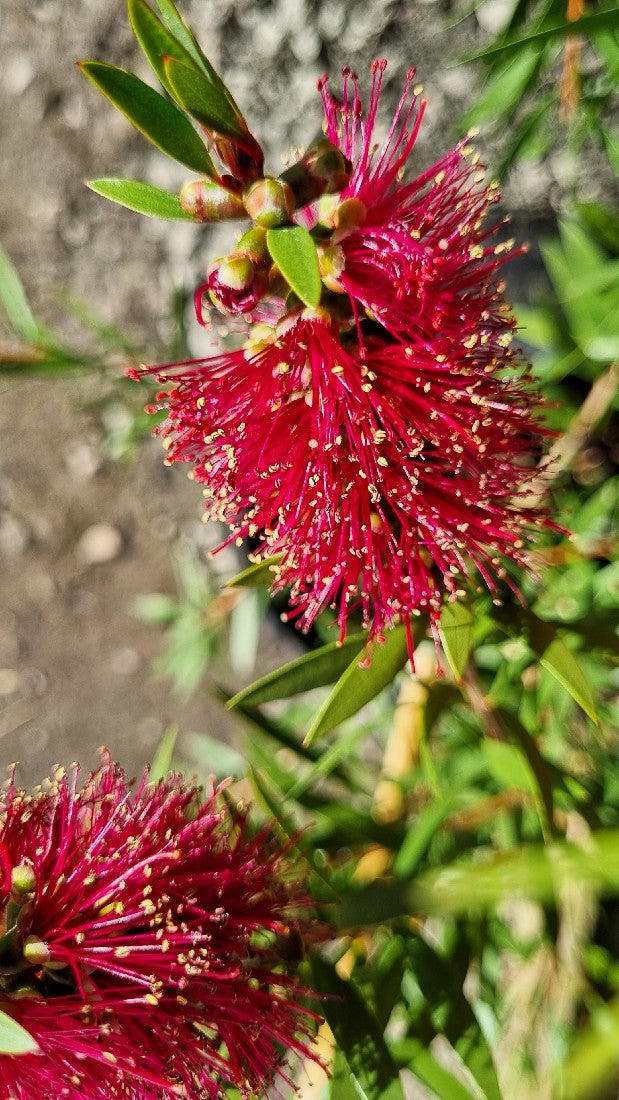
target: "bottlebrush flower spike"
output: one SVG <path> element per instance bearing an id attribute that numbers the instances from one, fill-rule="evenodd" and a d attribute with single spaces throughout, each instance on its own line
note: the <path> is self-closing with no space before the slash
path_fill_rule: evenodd
<path id="1" fill-rule="evenodd" d="M 38 1043 L 39 1053 L 0 1057 L 0 1095 L 20 1100 L 68 1098 L 72 1100 L 219 1098 L 230 1084 L 244 1095 L 263 1092 L 277 1074 L 287 1080 L 283 1059 L 289 1051 L 306 1055 L 315 1015 L 300 1004 L 300 991 L 280 969 L 276 937 L 300 930 L 303 892 L 291 876 L 284 851 L 267 831 L 249 836 L 244 813 L 229 809 L 214 789 L 201 805 L 198 789 L 175 775 L 151 785 L 146 775 L 133 793 L 119 768 L 104 754 L 100 766 L 79 790 L 77 766 L 70 776 L 61 771 L 29 795 L 10 782 L 4 796 L 0 824 L 1 905 L 6 929 L 1 941 L 0 1008 L 23 1026 Z"/>
<path id="2" fill-rule="evenodd" d="M 525 566 L 524 543 L 547 518 L 524 504 L 526 484 L 543 434 L 521 353 L 510 348 L 515 328 L 499 276 L 512 244 L 495 242 L 496 226 L 486 227 L 483 219 L 498 197 L 496 185 L 486 185 L 473 152 L 464 142 L 417 178 L 406 183 L 403 174 L 424 114 L 410 70 L 393 123 L 382 145 L 376 141 L 375 126 L 385 62 L 375 62 L 368 110 L 363 111 L 355 76 L 345 71 L 342 104 L 331 98 L 326 81 L 320 81 L 329 143 L 339 149 L 347 169 L 340 194 L 320 196 L 294 215 L 317 241 L 323 284 L 322 306 L 306 311 L 267 293 L 250 315 L 256 326 L 244 348 L 201 361 L 152 370 L 173 389 L 158 396 L 169 417 L 161 428 L 170 461 L 192 462 L 196 480 L 204 484 L 207 514 L 229 525 L 232 538 L 258 538 L 257 561 L 278 554 L 272 590 L 291 587 L 292 615 L 304 631 L 328 607 L 335 609 L 343 639 L 351 609 L 360 608 L 371 639 L 415 613 L 427 612 L 436 637 L 443 597 L 457 598 L 468 579 L 485 585 L 496 596 L 507 565 Z"/>

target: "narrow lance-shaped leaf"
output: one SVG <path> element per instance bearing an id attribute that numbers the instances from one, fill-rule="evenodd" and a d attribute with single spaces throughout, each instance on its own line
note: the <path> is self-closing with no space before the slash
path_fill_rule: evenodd
<path id="1" fill-rule="evenodd" d="M 461 679 L 468 662 L 471 647 L 474 621 L 471 609 L 464 603 L 460 601 L 446 603 L 443 607 L 439 624 L 439 632 L 444 651 L 450 666 L 456 678 Z"/>
<path id="2" fill-rule="evenodd" d="M 94 192 L 120 205 L 144 215 L 166 219 L 196 221 L 181 206 L 177 195 L 141 181 L 115 178 L 99 178 L 86 181 L 88 187 Z"/>
<path id="3" fill-rule="evenodd" d="M 371 667 L 360 667 L 358 659 L 354 659 L 337 682 L 330 695 L 316 715 L 305 738 L 305 743 L 309 744 L 317 737 L 329 731 L 356 713 L 392 682 L 396 674 L 403 668 L 408 656 L 406 630 L 402 624 L 387 633 L 386 640 L 383 645 L 376 644 L 373 649 Z"/>
<path id="4" fill-rule="evenodd" d="M 154 13 L 144 0 L 128 0 L 128 13 L 136 37 L 142 49 L 158 78 L 169 93 L 173 95 L 165 70 L 164 58 L 170 57 L 190 65 L 195 65 L 195 60 L 177 38 Z"/>
<path id="5" fill-rule="evenodd" d="M 209 176 L 216 176 L 214 165 L 200 137 L 184 114 L 163 96 L 134 75 L 109 64 L 95 61 L 86 61 L 78 64 L 82 71 L 101 92 L 159 149 L 174 159 L 200 173 Z"/>
<path id="6" fill-rule="evenodd" d="M 282 555 L 277 555 L 256 563 L 252 564 L 225 583 L 227 587 L 257 587 L 264 586 L 268 587 L 273 583 L 274 575 L 274 569 L 281 559 Z"/>
<path id="7" fill-rule="evenodd" d="M 588 36 L 601 32 L 615 29 L 617 25 L 617 9 L 614 5 L 603 10 L 585 14 L 578 19 L 573 21 L 565 20 L 552 26 L 541 27 L 524 36 L 510 39 L 488 47 L 463 58 L 461 63 L 466 63 L 503 53 L 517 50 L 530 43 L 540 44 L 555 39 L 573 36 Z"/>
<path id="8" fill-rule="evenodd" d="M 237 110 L 233 108 L 222 89 L 214 84 L 196 68 L 167 56 L 164 61 L 165 73 L 173 95 L 179 104 L 206 129 L 243 142 L 247 140 L 248 132 Z"/>
<path id="9" fill-rule="evenodd" d="M 348 636 L 341 645 L 336 642 L 330 643 L 298 658 L 261 678 L 239 692 L 230 701 L 228 705 L 231 709 L 240 704 L 258 705 L 275 699 L 288 698 L 302 692 L 334 682 L 350 664 L 351 658 L 360 653 L 367 641 L 365 633 Z"/>
<path id="10" fill-rule="evenodd" d="M 40 335 L 39 326 L 30 308 L 23 285 L 15 268 L 5 251 L 0 247 L 0 301 L 4 308 L 9 322 L 14 330 L 22 339 L 36 342 Z"/>
<path id="11" fill-rule="evenodd" d="M 403 1095 L 397 1068 L 390 1054 L 377 1020 L 360 993 L 352 984 L 341 979 L 332 964 L 315 955 L 311 963 L 313 989 L 326 995 L 322 1008 L 340 1049 L 354 1077 L 354 1085 L 360 1100 L 402 1100 Z"/>
<path id="12" fill-rule="evenodd" d="M 214 85 L 222 91 L 233 109 L 237 114 L 241 114 L 229 90 L 202 51 L 195 37 L 181 16 L 172 0 L 156 0 L 159 9 L 164 23 L 180 45 L 184 48 L 194 63 Z"/>
<path id="13" fill-rule="evenodd" d="M 274 262 L 293 291 L 307 306 L 315 308 L 320 304 L 322 286 L 316 246 L 309 232 L 301 226 L 283 226 L 267 230 L 267 247 Z"/>
<path id="14" fill-rule="evenodd" d="M 579 705 L 595 723 L 599 722 L 595 706 L 595 702 L 591 688 L 576 656 L 572 653 L 561 639 L 557 637 L 540 653 L 540 664 L 557 679 Z"/>

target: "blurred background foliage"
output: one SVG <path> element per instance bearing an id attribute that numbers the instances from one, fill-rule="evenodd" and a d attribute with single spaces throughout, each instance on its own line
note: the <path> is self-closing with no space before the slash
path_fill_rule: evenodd
<path id="1" fill-rule="evenodd" d="M 523 160 L 541 161 L 560 147 L 565 175 L 553 199 L 557 222 L 535 246 L 547 277 L 515 310 L 555 437 L 540 480 L 540 494 L 549 494 L 557 522 L 574 535 L 539 540 L 521 584 L 528 608 L 521 608 L 506 585 L 500 607 L 481 594 L 446 608 L 441 625 L 446 667 L 440 670 L 421 619 L 414 627 L 418 645 L 415 671 L 408 667 L 402 629 L 393 630 L 369 669 L 358 667 L 364 638 L 354 633 L 338 649 L 328 617 L 319 623 L 304 654 L 230 698 L 222 687 L 220 697 L 247 729 L 241 750 L 203 734 L 167 735 L 154 771 L 173 761 L 204 776 L 235 777 L 234 796 L 254 799 L 259 814 L 274 818 L 298 850 L 322 916 L 334 930 L 328 945 L 303 959 L 308 982 L 327 995 L 319 1043 L 332 1072 L 328 1081 L 309 1065 L 298 1072 L 302 1096 L 376 1100 L 437 1097 L 441 1100 L 612 1100 L 619 1086 L 619 675 L 616 665 L 619 576 L 615 522 L 618 502 L 619 222 L 610 192 L 595 194 L 589 174 L 590 157 L 606 157 L 612 179 L 619 157 L 611 116 L 619 69 L 618 13 L 615 4 L 515 0 L 495 37 L 466 62 L 483 84 L 476 102 L 458 122 L 458 133 L 474 126 L 492 134 L 500 155 L 494 170 L 504 179 Z M 197 690 L 213 653 L 222 649 L 247 679 L 258 646 L 268 572 L 250 569 L 232 587 L 217 592 L 205 561 L 187 557 L 176 563 L 178 594 L 144 593 L 134 611 L 163 630 L 163 649 L 156 668 L 182 694 Z M 0 366 L 5 373 L 99 371 L 104 378 L 97 413 L 111 455 L 130 458 L 154 422 L 141 411 L 149 393 L 122 379 L 122 370 L 145 354 L 73 301 L 87 334 L 83 346 L 69 348 L 33 315 L 8 256 L 0 255 L 0 295 L 5 314 L 0 343 Z M 156 357 L 171 360 L 185 356 L 185 291 L 180 291 L 170 308 L 172 340 Z M 446 5 L 445 20 L 472 20 L 480 6 Z"/>

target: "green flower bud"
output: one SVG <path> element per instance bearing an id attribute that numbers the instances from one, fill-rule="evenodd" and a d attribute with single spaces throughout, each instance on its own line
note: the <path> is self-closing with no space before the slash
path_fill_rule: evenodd
<path id="1" fill-rule="evenodd" d="M 186 183 L 181 189 L 179 196 L 180 205 L 185 212 L 205 222 L 245 217 L 245 211 L 241 197 L 208 179 L 198 179 Z"/>
<path id="2" fill-rule="evenodd" d="M 266 228 L 272 228 L 289 222 L 296 207 L 296 201 L 292 190 L 285 181 L 271 178 L 267 178 L 255 181 L 244 195 L 245 209 L 250 218 L 259 226 Z"/>
<path id="3" fill-rule="evenodd" d="M 11 878 L 11 887 L 13 895 L 20 896 L 32 892 L 36 886 L 36 877 L 33 867 L 28 863 L 23 862 L 12 869 Z"/>
<path id="4" fill-rule="evenodd" d="M 24 958 L 30 963 L 36 966 L 45 964 L 49 962 L 50 956 L 49 949 L 45 943 L 35 935 L 31 935 L 26 938 L 22 950 Z"/>

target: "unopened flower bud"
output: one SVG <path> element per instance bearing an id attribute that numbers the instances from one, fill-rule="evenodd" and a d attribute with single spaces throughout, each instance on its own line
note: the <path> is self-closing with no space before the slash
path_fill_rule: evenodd
<path id="1" fill-rule="evenodd" d="M 319 266 L 322 280 L 327 289 L 337 293 L 345 293 L 344 288 L 340 282 L 339 277 L 343 272 L 345 268 L 345 256 L 342 247 L 336 244 L 323 246 L 318 249 Z"/>
<path id="2" fill-rule="evenodd" d="M 24 862 L 14 867 L 11 874 L 11 887 L 13 895 L 20 896 L 31 892 L 35 889 L 36 883 L 36 876 L 33 867 L 28 863 Z"/>
<path id="3" fill-rule="evenodd" d="M 282 174 L 281 178 L 289 184 L 294 192 L 298 206 L 303 206 L 324 194 L 341 191 L 349 181 L 351 173 L 351 164 L 341 151 L 326 138 L 322 137 L 311 144 L 301 159 Z"/>
<path id="4" fill-rule="evenodd" d="M 268 281 L 266 272 L 256 265 L 248 255 L 235 252 L 229 256 L 220 258 L 210 265 L 208 273 L 207 283 L 210 299 L 221 313 L 230 314 L 244 313 L 253 309 L 266 292 Z"/>
<path id="5" fill-rule="evenodd" d="M 322 224 L 342 232 L 350 232 L 360 227 L 365 221 L 367 214 L 367 209 L 364 203 L 358 197 L 350 197 L 340 201 L 338 196 L 326 195 L 320 199 L 318 204 L 319 212 L 319 219 Z M 334 198 L 339 200 L 333 203 Z"/>
<path id="6" fill-rule="evenodd" d="M 293 191 L 285 181 L 271 178 L 265 178 L 256 181 L 246 192 L 244 198 L 246 211 L 250 218 L 259 226 L 266 228 L 272 228 L 289 222 L 296 207 L 296 201 Z"/>
<path id="7" fill-rule="evenodd" d="M 179 196 L 180 205 L 185 212 L 205 222 L 245 217 L 245 211 L 241 197 L 208 179 L 198 179 L 186 183 L 181 189 Z"/>
<path id="8" fill-rule="evenodd" d="M 255 226 L 243 235 L 240 239 L 234 251 L 233 255 L 240 255 L 249 257 L 256 266 L 267 266 L 270 262 L 270 258 L 266 241 L 266 230 L 259 226 Z"/>
<path id="9" fill-rule="evenodd" d="M 48 946 L 38 936 L 30 935 L 26 939 L 23 946 L 22 953 L 25 959 L 30 963 L 34 965 L 43 965 L 50 961 L 50 952 Z"/>

